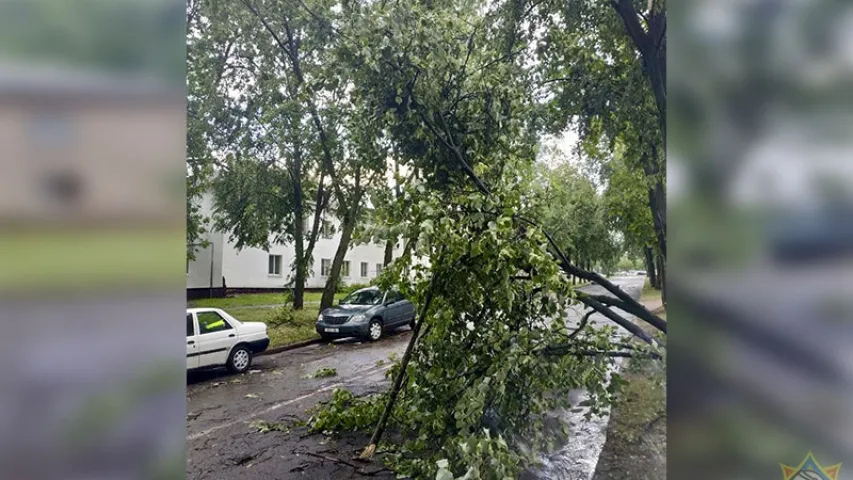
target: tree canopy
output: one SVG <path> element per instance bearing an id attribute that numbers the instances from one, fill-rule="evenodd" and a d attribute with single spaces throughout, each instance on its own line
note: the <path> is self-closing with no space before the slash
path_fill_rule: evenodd
<path id="1" fill-rule="evenodd" d="M 216 7 L 228 10 L 223 35 L 245 35 L 258 45 L 254 61 L 282 62 L 290 67 L 257 69 L 295 85 L 292 105 L 284 98 L 268 101 L 272 87 L 253 95 L 257 84 L 248 85 L 245 102 L 303 111 L 304 141 L 315 147 L 316 168 L 328 175 L 338 207 L 355 204 L 346 195 L 358 195 L 361 175 L 385 175 L 390 151 L 406 178 L 395 193 L 370 195 L 388 204 L 374 210 L 377 238 L 400 238 L 408 249 L 380 275 L 380 286 L 395 286 L 418 305 L 417 321 L 403 360 L 392 369 L 393 388 L 377 397 L 356 399 L 346 392 L 336 392 L 332 404 L 315 412 L 309 425 L 316 431 L 374 428 L 365 457 L 373 455 L 388 425 L 404 439 L 389 458 L 398 473 L 419 478 L 508 478 L 532 463 L 554 437 L 546 428 L 546 413 L 569 405 L 569 390 L 585 388 L 594 413 L 609 404 L 620 382 L 606 380 L 614 357 L 639 350 L 659 357 L 663 343 L 618 312 L 626 311 L 665 334 L 667 324 L 594 270 L 595 264 L 616 263 L 622 250 L 614 231 L 631 232 L 635 222 L 652 222 L 635 236 L 662 238 L 653 218 L 661 208 L 636 201 L 644 191 L 649 201 L 662 199 L 655 190 L 663 180 L 660 117 L 655 115 L 656 99 L 635 51 L 625 36 L 617 13 L 588 4 L 578 12 L 547 3 L 430 0 L 356 2 L 244 0 Z M 543 135 L 563 130 L 570 123 L 579 126 L 585 154 L 596 161 L 609 189 L 628 183 L 632 194 L 624 206 L 568 162 L 549 170 L 536 161 Z M 590 309 L 614 321 L 613 327 L 593 328 L 586 319 L 577 324 L 567 321 L 571 305 Z M 573 288 L 571 277 L 598 283 L 613 296 L 592 295 Z M 285 175 L 257 180 L 258 191 L 268 191 L 287 182 Z M 626 345 L 612 335 L 619 330 L 642 339 L 649 347 Z M 293 57 L 296 48 L 308 54 L 301 79 Z M 576 81 L 545 82 L 552 75 L 574 76 Z M 269 137 L 252 144 L 261 150 L 276 142 Z M 250 154 L 252 174 L 262 153 Z M 288 208 L 271 199 L 262 208 Z M 244 161 L 235 151 L 233 165 Z M 636 208 L 647 206 L 645 218 Z"/>

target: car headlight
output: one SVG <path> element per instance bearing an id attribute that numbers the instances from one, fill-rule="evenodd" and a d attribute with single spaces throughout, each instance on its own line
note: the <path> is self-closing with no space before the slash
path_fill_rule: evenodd
<path id="1" fill-rule="evenodd" d="M 356 314 L 349 319 L 350 322 L 354 323 L 358 323 L 362 322 L 366 320 L 366 315 L 362 314 Z"/>
<path id="2" fill-rule="evenodd" d="M 317 323 L 322 322 L 323 318 L 323 315 L 321 314 L 320 313 L 317 319 Z"/>

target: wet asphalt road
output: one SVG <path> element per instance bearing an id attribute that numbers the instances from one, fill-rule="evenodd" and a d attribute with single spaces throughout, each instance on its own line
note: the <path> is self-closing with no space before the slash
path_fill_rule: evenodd
<path id="1" fill-rule="evenodd" d="M 389 385 L 384 373 L 392 364 L 387 358 L 393 353 L 401 357 L 410 336 L 410 328 L 404 327 L 374 343 L 363 343 L 353 340 L 340 340 L 330 344 L 320 344 L 273 355 L 257 357 L 249 374 L 233 375 L 221 370 L 188 374 L 187 383 L 187 478 L 195 480 L 233 478 L 237 475 L 247 479 L 284 478 L 348 478 L 353 469 L 347 466 L 317 461 L 318 439 L 305 436 L 304 431 L 287 433 L 280 432 L 258 433 L 252 424 L 259 421 L 277 423 L 309 418 L 306 410 L 330 398 L 333 390 L 339 387 L 349 389 L 358 395 L 381 391 Z M 618 277 L 612 280 L 635 297 L 639 297 L 644 277 Z M 336 368 L 337 376 L 319 379 L 305 378 L 321 368 Z M 591 287 L 586 291 L 599 293 L 599 287 Z M 596 323 L 602 320 L 596 315 L 591 319 Z M 581 318 L 577 312 L 572 317 Z"/>
<path id="2" fill-rule="evenodd" d="M 343 465 L 329 464 L 299 453 L 303 451 L 322 452 L 316 443 L 321 440 L 316 437 L 305 439 L 296 434 L 278 432 L 260 433 L 251 425 L 255 422 L 287 423 L 297 419 L 307 420 L 306 410 L 330 398 L 335 388 L 346 388 L 359 395 L 376 392 L 388 387 L 384 372 L 392 365 L 387 356 L 393 352 L 401 355 L 411 334 L 407 326 L 374 343 L 364 343 L 345 339 L 329 344 L 320 344 L 273 355 L 257 357 L 248 373 L 233 376 L 223 369 L 189 374 L 187 380 L 187 479 L 197 479 L 246 478 L 301 478 L 309 472 L 316 478 L 343 478 L 354 470 Z M 320 369 L 336 368 L 337 376 L 318 379 L 304 378 Z"/>

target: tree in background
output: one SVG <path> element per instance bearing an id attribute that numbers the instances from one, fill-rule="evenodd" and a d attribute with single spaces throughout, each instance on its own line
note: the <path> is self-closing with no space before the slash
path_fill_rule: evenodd
<path id="1" fill-rule="evenodd" d="M 612 232 L 606 217 L 606 208 L 602 197 L 589 179 L 579 173 L 573 165 L 564 163 L 543 171 L 545 186 L 538 198 L 541 202 L 542 213 L 539 217 L 570 260 L 588 270 L 598 268 L 603 270 L 614 266 L 621 254 L 621 246 Z"/>
<path id="2" fill-rule="evenodd" d="M 609 3 L 592 1 L 568 2 L 547 1 L 530 5 L 535 24 L 546 31 L 537 45 L 537 55 L 542 64 L 538 74 L 541 93 L 551 99 L 546 111 L 553 133 L 559 133 L 569 125 L 577 130 L 585 156 L 601 160 L 614 155 L 618 144 L 626 166 L 642 175 L 646 198 L 655 235 L 655 245 L 661 264 L 661 275 L 666 271 L 666 200 L 665 177 L 666 89 L 665 82 L 666 16 L 663 1 L 642 2 L 631 0 L 614 0 Z"/>
<path id="3" fill-rule="evenodd" d="M 189 26 L 190 132 L 203 131 L 204 150 L 215 171 L 211 168 L 209 186 L 213 194 L 216 228 L 229 233 L 237 248 L 254 247 L 269 249 L 271 243 L 293 243 L 296 253 L 293 265 L 294 308 L 302 308 L 305 280 L 318 234 L 320 219 L 327 202 L 322 168 L 317 158 L 311 130 L 306 123 L 307 114 L 300 101 L 297 80 L 278 56 L 259 54 L 277 48 L 270 40 L 246 27 L 254 20 L 249 12 L 229 5 L 198 1 L 189 6 L 191 22 Z M 305 227 L 308 212 L 313 213 L 313 220 L 307 232 Z"/>
<path id="4" fill-rule="evenodd" d="M 658 261 L 660 253 L 656 246 L 656 239 L 648 201 L 646 179 L 642 172 L 629 168 L 625 161 L 621 149 L 617 149 L 616 153 L 600 167 L 607 182 L 603 197 L 604 206 L 607 213 L 607 218 L 612 228 L 622 233 L 627 251 L 639 252 L 648 274 L 651 286 L 658 289 L 662 289 L 662 278 L 658 274 Z"/>
<path id="5" fill-rule="evenodd" d="M 341 220 L 341 236 L 321 302 L 321 309 L 332 305 L 344 261 L 364 200 L 365 187 L 376 180 L 384 159 L 377 132 L 361 132 L 372 127 L 355 116 L 355 97 L 346 91 L 351 86 L 343 73 L 337 70 L 328 52 L 330 44 L 326 24 L 318 23 L 314 13 L 288 2 L 253 2 L 249 0 L 233 3 L 199 1 L 194 10 L 199 19 L 190 40 L 221 69 L 214 75 L 209 68 L 199 77 L 220 79 L 216 85 L 206 88 L 210 101 L 199 107 L 198 123 L 213 132 L 207 145 L 217 151 L 216 173 L 212 182 L 218 228 L 229 232 L 239 248 L 247 246 L 269 249 L 270 243 L 292 243 L 296 252 L 293 266 L 294 308 L 302 308 L 305 281 L 313 259 L 313 251 L 325 212 L 336 215 Z M 328 4 L 317 2 L 314 6 L 332 22 L 335 17 Z M 205 70 L 203 61 L 190 67 Z"/>

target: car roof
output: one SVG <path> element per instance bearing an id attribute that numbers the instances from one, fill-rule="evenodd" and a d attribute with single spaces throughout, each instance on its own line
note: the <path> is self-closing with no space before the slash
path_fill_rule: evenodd
<path id="1" fill-rule="evenodd" d="M 195 308 L 188 308 L 186 309 L 187 313 L 196 313 L 208 311 L 221 311 L 221 309 L 213 307 L 197 307 Z"/>

